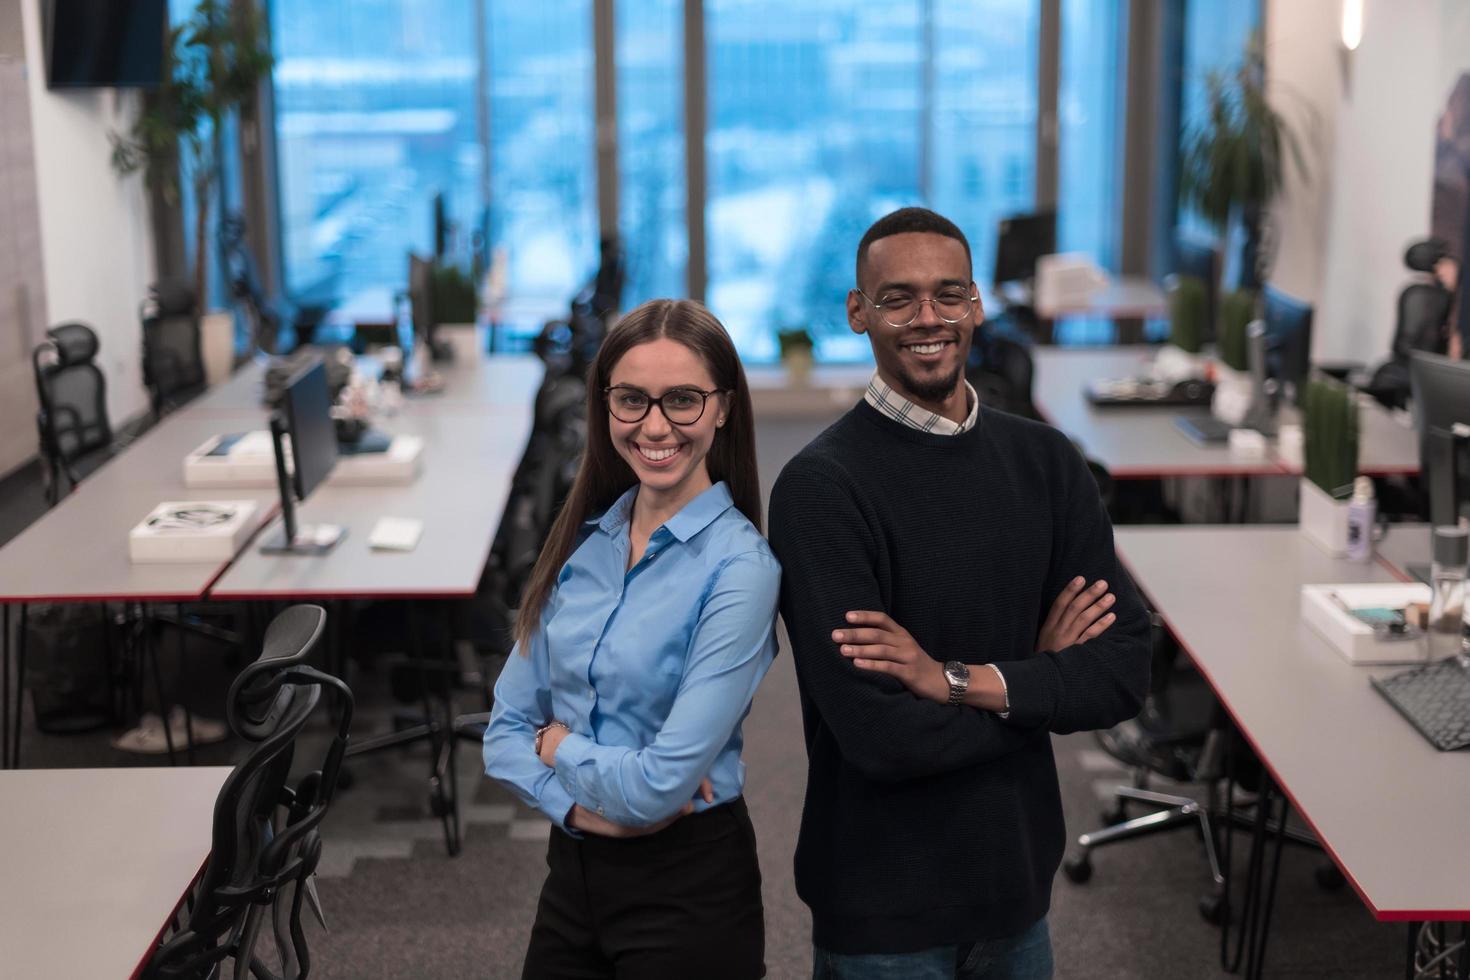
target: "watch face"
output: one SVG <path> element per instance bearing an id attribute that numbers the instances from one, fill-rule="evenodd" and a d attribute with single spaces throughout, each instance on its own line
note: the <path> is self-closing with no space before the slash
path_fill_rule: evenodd
<path id="1" fill-rule="evenodd" d="M 947 679 L 951 684 L 960 685 L 964 684 L 968 681 L 970 673 L 968 666 L 962 662 L 953 661 L 945 663 L 944 670 Z"/>

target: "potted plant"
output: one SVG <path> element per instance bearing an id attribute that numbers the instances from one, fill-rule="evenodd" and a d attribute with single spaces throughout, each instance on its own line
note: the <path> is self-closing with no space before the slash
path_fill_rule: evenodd
<path id="1" fill-rule="evenodd" d="M 806 385 L 814 363 L 814 341 L 809 331 L 801 326 L 777 331 L 777 337 L 781 361 L 787 372 L 790 383 L 794 386 Z"/>
<path id="2" fill-rule="evenodd" d="M 1197 277 L 1186 275 L 1176 275 L 1168 283 L 1168 293 L 1170 324 L 1170 343 L 1186 353 L 1197 356 L 1201 351 L 1204 343 L 1205 322 L 1208 316 L 1207 284 Z"/>
<path id="3" fill-rule="evenodd" d="M 246 116 L 253 111 L 259 88 L 274 64 L 263 17 L 257 5 L 234 4 L 224 0 L 199 0 L 189 20 L 170 28 L 164 47 L 164 63 L 159 87 L 145 96 L 142 110 L 127 134 L 111 133 L 113 170 L 123 175 L 143 170 L 147 181 L 171 207 L 180 206 L 185 147 L 195 207 L 193 237 L 193 291 L 201 309 L 205 306 L 210 218 L 224 165 L 221 126 L 234 112 Z"/>
<path id="4" fill-rule="evenodd" d="M 1187 128 L 1183 140 L 1180 179 L 1180 202 L 1195 209 L 1214 227 L 1223 244 L 1233 223 L 1243 224 L 1247 239 L 1241 258 L 1241 284 L 1250 288 L 1267 279 L 1272 257 L 1263 246 L 1269 207 L 1284 184 L 1286 159 L 1290 157 L 1303 177 L 1307 171 L 1294 133 L 1266 96 L 1264 47 L 1258 31 L 1248 41 L 1241 61 L 1231 69 L 1210 71 L 1205 80 L 1206 103 L 1201 121 Z"/>
<path id="5" fill-rule="evenodd" d="M 1241 290 L 1224 295 L 1219 305 L 1215 391 L 1211 405 L 1212 415 L 1232 425 L 1243 425 L 1252 397 L 1252 385 L 1248 370 L 1248 328 L 1253 318 L 1255 307 L 1255 296 L 1251 291 Z"/>
<path id="6" fill-rule="evenodd" d="M 1300 482 L 1300 525 L 1302 532 L 1330 554 L 1339 557 L 1347 554 L 1347 511 L 1357 472 L 1359 441 L 1358 408 L 1354 392 L 1347 386 L 1323 377 L 1309 381 L 1303 404 L 1304 476 Z"/>

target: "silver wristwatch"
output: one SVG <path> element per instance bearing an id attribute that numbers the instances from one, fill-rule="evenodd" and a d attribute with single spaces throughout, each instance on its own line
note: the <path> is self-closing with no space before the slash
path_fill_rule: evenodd
<path id="1" fill-rule="evenodd" d="M 958 661 L 949 661 L 944 664 L 944 675 L 949 685 L 949 692 L 948 705 L 957 706 L 962 704 L 970 682 L 970 669 L 965 663 Z"/>

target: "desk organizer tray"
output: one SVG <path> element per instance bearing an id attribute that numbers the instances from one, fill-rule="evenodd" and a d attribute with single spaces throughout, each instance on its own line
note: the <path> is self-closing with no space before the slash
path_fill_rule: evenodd
<path id="1" fill-rule="evenodd" d="M 1443 752 L 1470 748 L 1470 671 L 1460 665 L 1457 658 L 1451 657 L 1420 668 L 1372 680 L 1373 687 L 1391 703 L 1430 743 Z"/>
<path id="2" fill-rule="evenodd" d="M 1402 608 L 1413 602 L 1430 602 L 1430 587 L 1417 583 L 1386 583 L 1381 584 L 1307 585 L 1301 587 L 1301 611 L 1303 619 L 1347 660 L 1353 664 L 1371 665 L 1421 663 L 1424 659 L 1424 640 L 1422 634 L 1390 639 L 1382 638 L 1371 626 L 1350 614 L 1340 603 L 1355 609 L 1378 607 Z"/>

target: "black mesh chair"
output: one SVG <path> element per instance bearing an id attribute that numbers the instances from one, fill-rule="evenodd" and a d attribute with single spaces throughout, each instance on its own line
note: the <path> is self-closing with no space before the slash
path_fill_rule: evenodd
<path id="1" fill-rule="evenodd" d="M 181 928 L 156 949 L 142 975 L 148 980 L 204 980 L 219 977 L 225 959 L 234 961 L 233 976 L 273 980 L 301 980 L 309 975 L 311 964 L 300 916 L 304 900 L 321 916 L 312 880 L 322 849 L 318 828 L 332 800 L 346 748 L 353 711 L 352 691 L 339 679 L 305 664 L 323 634 L 326 616 L 320 606 L 302 605 L 285 609 L 267 628 L 260 658 L 244 669 L 232 684 L 227 703 L 228 720 L 238 736 L 256 745 L 223 784 L 215 805 L 211 853 L 200 880 L 188 898 L 189 909 Z M 306 773 L 293 788 L 287 784 L 300 733 L 318 705 L 324 688 L 331 690 L 338 700 L 337 728 L 319 769 Z M 273 972 L 262 953 L 262 942 L 272 946 L 282 973 Z M 262 939 L 268 919 L 269 939 Z"/>
<path id="2" fill-rule="evenodd" d="M 69 322 L 47 330 L 47 340 L 33 349 L 32 362 L 39 404 L 37 423 L 47 503 L 53 505 L 60 499 L 63 476 L 75 487 L 80 479 L 80 472 L 109 455 L 113 444 L 113 434 L 107 410 L 105 377 L 94 361 L 100 345 L 94 330 L 80 322 Z"/>
<path id="3" fill-rule="evenodd" d="M 986 321 L 976 328 L 966 369 L 966 378 L 975 389 L 981 403 L 1008 413 L 1036 420 L 1042 418 L 1033 401 L 1034 367 L 1030 338 L 1011 322 L 1007 312 L 993 321 Z"/>
<path id="4" fill-rule="evenodd" d="M 198 304 L 191 288 L 177 281 L 165 280 L 154 284 L 139 311 L 142 330 L 143 380 L 149 392 L 155 420 L 161 419 L 166 412 L 182 405 L 204 389 L 206 381 L 202 352 Z"/>

